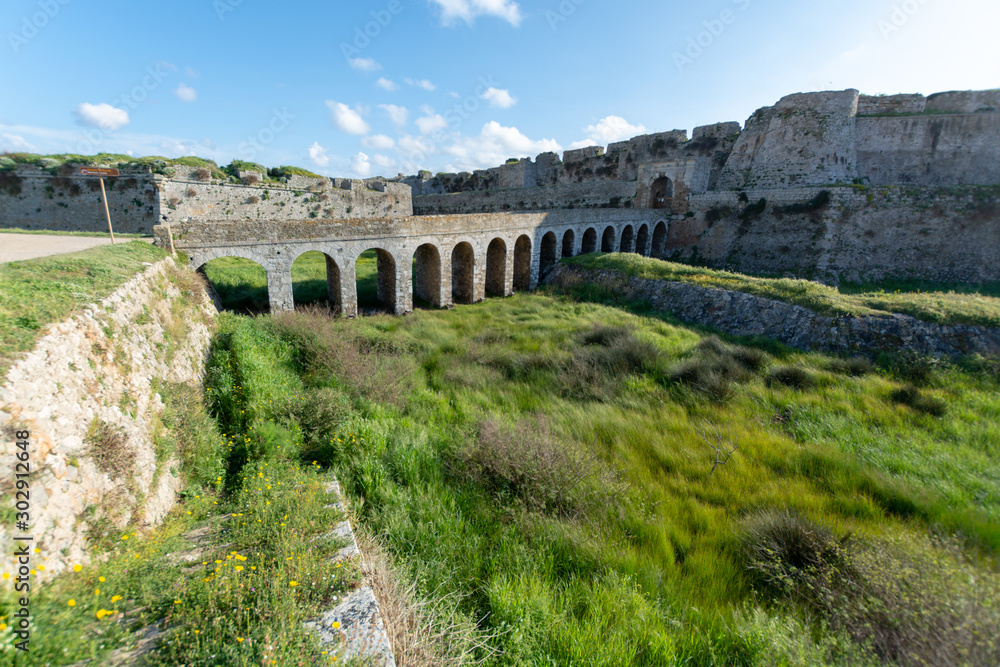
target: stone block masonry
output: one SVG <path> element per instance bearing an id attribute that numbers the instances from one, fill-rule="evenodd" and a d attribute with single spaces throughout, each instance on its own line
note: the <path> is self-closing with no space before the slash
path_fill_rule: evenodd
<path id="1" fill-rule="evenodd" d="M 153 382 L 200 383 L 210 342 L 210 320 L 216 311 L 207 297 L 193 303 L 185 300 L 169 276 L 180 270 L 169 257 L 129 281 L 100 303 L 88 307 L 68 321 L 53 325 L 47 335 L 10 369 L 0 390 L 0 428 L 4 434 L 0 455 L 0 481 L 5 502 L 12 497 L 15 444 L 5 436 L 12 429 L 26 428 L 31 432 L 30 458 L 32 462 L 31 519 L 29 531 L 41 552 L 32 562 L 46 565 L 32 578 L 44 582 L 75 564 L 87 564 L 93 553 L 87 542 L 87 531 L 118 531 L 130 521 L 146 524 L 158 524 L 172 507 L 180 484 L 175 472 L 180 462 L 173 458 L 157 461 L 153 431 L 164 406 Z M 102 468 L 93 454 L 95 426 L 115 434 L 129 470 L 120 474 Z M 11 527 L 0 525 L 0 550 L 13 554 Z"/>
<path id="2" fill-rule="evenodd" d="M 552 284 L 565 286 L 584 281 L 606 286 L 628 299 L 648 302 L 658 311 L 670 314 L 684 321 L 710 327 L 728 334 L 740 336 L 762 336 L 802 350 L 875 357 L 879 352 L 909 350 L 925 356 L 952 357 L 975 354 L 1000 358 L 1000 329 L 961 325 L 945 326 L 925 322 L 903 315 L 880 317 L 835 317 L 823 316 L 803 307 L 735 291 L 700 287 L 686 283 L 636 278 L 612 271 L 594 271 L 575 266 L 561 265 L 546 278 Z"/>
<path id="3" fill-rule="evenodd" d="M 262 174 L 249 173 L 244 184 L 214 180 L 203 169 L 176 167 L 174 176 L 168 177 L 138 168 L 123 171 L 121 178 L 105 179 L 112 222 L 116 232 L 150 234 L 158 223 L 176 224 L 185 219 L 208 219 L 229 221 L 391 218 L 412 215 L 411 190 L 404 185 L 374 179 L 365 181 L 292 176 L 287 183 L 265 182 Z M 108 231 L 97 179 L 75 177 L 71 167 L 60 168 L 55 174 L 37 167 L 23 165 L 11 170 L 0 170 L 0 228 L 43 229 L 61 231 Z"/>

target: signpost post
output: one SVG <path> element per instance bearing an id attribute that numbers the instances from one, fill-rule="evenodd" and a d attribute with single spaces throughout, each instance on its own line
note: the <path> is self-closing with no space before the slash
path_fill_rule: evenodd
<path id="1" fill-rule="evenodd" d="M 114 168 L 92 167 L 79 167 L 78 170 L 79 175 L 87 177 L 98 177 L 100 181 L 100 185 L 102 196 L 102 200 L 105 212 L 112 244 L 115 243 L 114 235 L 104 183 L 104 177 L 114 178 L 119 176 L 119 170 Z"/>

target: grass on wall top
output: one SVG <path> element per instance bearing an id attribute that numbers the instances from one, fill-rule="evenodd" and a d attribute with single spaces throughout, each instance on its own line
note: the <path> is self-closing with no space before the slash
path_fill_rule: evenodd
<path id="1" fill-rule="evenodd" d="M 10 263 L 0 265 L 0 374 L 5 375 L 19 353 L 30 350 L 44 334 L 47 325 L 65 320 L 81 306 L 104 299 L 132 277 L 146 268 L 146 264 L 161 260 L 166 256 L 164 251 L 142 240 L 90 249 L 85 251 Z"/>
<path id="2" fill-rule="evenodd" d="M 802 306 L 826 316 L 883 316 L 894 313 L 908 315 L 924 321 L 945 325 L 964 324 L 1000 328 L 1000 283 L 973 285 L 919 281 L 884 281 L 879 283 L 847 284 L 833 287 L 807 280 L 787 278 L 766 278 L 726 271 L 693 266 L 643 257 L 636 254 L 600 254 L 582 256 L 565 261 L 592 270 L 613 270 L 638 278 L 684 282 L 708 288 L 729 289 Z"/>

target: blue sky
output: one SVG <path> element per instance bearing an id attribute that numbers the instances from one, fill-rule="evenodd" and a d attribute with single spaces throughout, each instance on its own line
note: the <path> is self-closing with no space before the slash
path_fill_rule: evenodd
<path id="1" fill-rule="evenodd" d="M 794 92 L 856 88 L 867 94 L 997 88 L 1000 84 L 1000 4 L 993 0 L 847 0 L 832 2 L 776 0 L 714 0 L 699 3 L 650 0 L 378 0 L 372 2 L 231 0 L 4 0 L 0 17 L 0 151 L 157 154 L 172 157 L 195 154 L 224 164 L 235 158 L 271 165 L 293 164 L 336 177 L 483 169 L 511 158 L 625 139 L 638 134 L 746 118 L 755 110 Z"/>

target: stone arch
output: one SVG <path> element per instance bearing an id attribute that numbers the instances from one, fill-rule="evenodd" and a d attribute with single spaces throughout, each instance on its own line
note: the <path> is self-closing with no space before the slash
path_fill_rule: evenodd
<path id="1" fill-rule="evenodd" d="M 588 254 L 597 252 L 598 246 L 597 231 L 593 228 L 588 228 L 584 233 L 582 240 L 581 254 Z"/>
<path id="2" fill-rule="evenodd" d="M 614 227 L 610 226 L 605 229 L 605 230 L 602 236 L 601 247 L 601 253 L 611 253 L 615 251 L 615 231 Z"/>
<path id="3" fill-rule="evenodd" d="M 562 258 L 569 258 L 574 256 L 575 235 L 573 230 L 568 230 L 563 234 L 562 247 Z"/>
<path id="4" fill-rule="evenodd" d="M 325 261 L 325 286 L 326 300 L 331 310 L 338 313 L 342 312 L 341 283 L 341 270 L 336 261 L 327 253 L 317 250 L 305 250 L 295 257 L 291 265 L 293 285 L 293 304 L 303 302 L 307 299 L 308 292 L 316 291 L 309 285 L 303 285 L 301 279 L 296 286 L 295 275 L 295 264 L 303 260 L 304 256 L 314 253 L 323 257 Z"/>
<path id="5" fill-rule="evenodd" d="M 631 225 L 626 225 L 622 231 L 620 243 L 620 252 L 625 253 L 629 253 L 634 252 L 635 246 L 635 239 L 634 230 Z"/>
<path id="6" fill-rule="evenodd" d="M 441 293 L 442 273 L 441 258 L 438 248 L 429 242 L 416 248 L 413 260 L 413 295 L 433 307 L 441 307 Z"/>
<path id="7" fill-rule="evenodd" d="M 531 239 L 526 235 L 521 235 L 515 243 L 514 258 L 513 286 L 516 291 L 526 291 L 530 289 L 531 277 Z"/>
<path id="8" fill-rule="evenodd" d="M 259 261 L 249 256 L 249 253 L 233 252 L 228 251 L 216 251 L 192 258 L 190 265 L 203 276 L 223 307 L 234 312 L 253 313 L 265 312 L 272 308 L 272 295 L 271 285 L 275 278 L 276 269 L 269 271 L 267 267 Z M 224 285 L 213 283 L 206 268 L 208 264 L 217 260 L 232 258 L 248 262 L 248 271 L 242 272 L 244 277 L 253 280 L 251 284 L 239 286 L 238 290 L 231 285 Z M 282 308 L 276 306 L 275 313 Z"/>
<path id="9" fill-rule="evenodd" d="M 540 257 L 539 262 L 539 274 L 540 278 L 553 268 L 558 260 L 558 242 L 555 232 L 549 231 L 543 237 L 541 241 Z"/>
<path id="10" fill-rule="evenodd" d="M 500 238 L 495 238 L 490 243 L 487 250 L 486 281 L 486 289 L 487 295 L 496 296 L 506 296 L 506 272 L 507 254 L 506 243 Z"/>
<path id="11" fill-rule="evenodd" d="M 639 228 L 636 238 L 635 252 L 641 255 L 648 256 L 649 250 L 649 229 L 647 224 L 642 224 Z"/>
<path id="12" fill-rule="evenodd" d="M 651 188 L 651 197 L 650 208 L 657 209 L 671 209 L 673 204 L 674 188 L 673 182 L 667 176 L 661 176 L 654 181 Z"/>
<path id="13" fill-rule="evenodd" d="M 452 267 L 452 287 L 454 303 L 459 304 L 470 304 L 474 302 L 475 264 L 474 251 L 472 245 L 467 242 L 459 242 L 453 250 L 451 259 Z"/>
<path id="14" fill-rule="evenodd" d="M 651 256 L 655 258 L 661 258 L 666 254 L 667 227 L 665 221 L 660 221 L 654 228 L 652 243 Z"/>
<path id="15" fill-rule="evenodd" d="M 370 248 L 359 255 L 355 263 L 355 284 L 359 314 L 364 306 L 371 310 L 383 310 L 393 314 L 397 312 L 397 264 L 393 254 L 381 248 Z M 357 276 L 357 266 L 367 252 L 374 252 L 377 266 L 375 298 L 373 303 L 370 292 L 364 295 L 359 287 L 360 281 Z"/>

